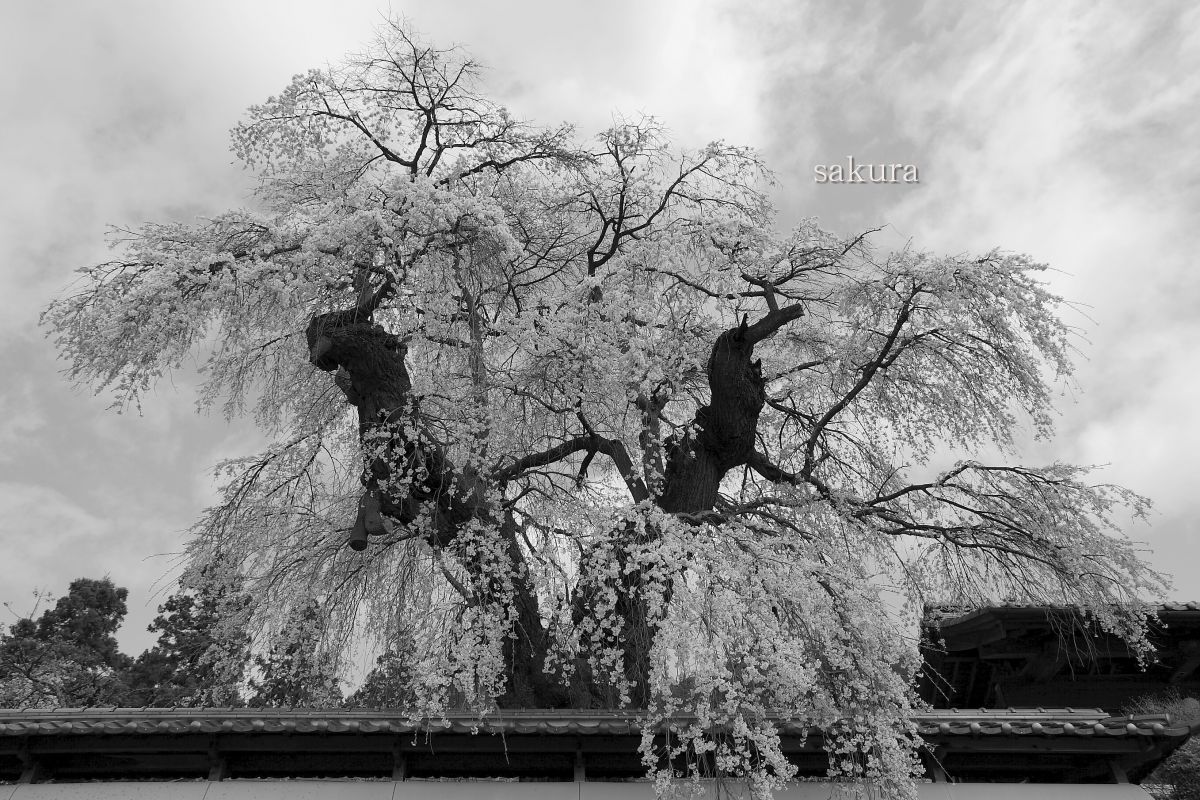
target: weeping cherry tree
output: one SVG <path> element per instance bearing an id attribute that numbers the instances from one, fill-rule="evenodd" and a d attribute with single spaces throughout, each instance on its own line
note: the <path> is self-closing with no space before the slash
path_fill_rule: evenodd
<path id="1" fill-rule="evenodd" d="M 204 359 L 200 406 L 252 417 L 271 442 L 264 451 L 223 463 L 223 499 L 196 522 L 188 547 L 194 565 L 230 557 L 247 578 L 259 651 L 304 608 L 325 669 L 346 668 L 357 647 L 410 654 L 415 717 L 450 709 L 635 707 L 652 726 L 670 716 L 691 720 L 674 746 L 705 770 L 756 776 L 764 787 L 790 776 L 770 717 L 791 716 L 826 730 L 832 774 L 905 787 L 914 771 L 917 646 L 900 621 L 930 599 L 974 605 L 1000 600 L 1082 606 L 1107 628 L 1142 642 L 1143 599 L 1162 587 L 1113 523 L 1147 504 L 1123 488 L 1092 484 L 1081 466 L 1006 466 L 965 459 L 940 472 L 927 466 L 946 452 L 1013 452 L 1016 434 L 1052 432 L 1052 394 L 1072 373 L 1073 335 L 1033 259 L 1000 251 L 946 258 L 912 249 L 879 254 L 865 235 L 843 238 L 804 220 L 788 234 L 775 228 L 764 166 L 752 150 L 716 142 L 694 152 L 674 148 L 653 118 L 620 122 L 591 140 L 523 122 L 482 94 L 479 67 L 458 49 L 437 49 L 393 22 L 362 55 L 300 75 L 232 129 L 235 154 L 262 178 L 254 204 L 195 223 L 150 224 L 125 233 L 114 260 L 91 267 L 42 316 L 73 379 L 135 407 L 159 379 Z M 648 733 L 644 750 L 649 768 L 659 763 Z"/>

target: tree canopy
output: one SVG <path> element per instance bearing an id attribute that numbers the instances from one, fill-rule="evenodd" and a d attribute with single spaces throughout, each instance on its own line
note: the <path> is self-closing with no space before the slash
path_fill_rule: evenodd
<path id="1" fill-rule="evenodd" d="M 322 671 L 344 669 L 363 645 L 409 658 L 414 716 L 447 708 L 639 706 L 651 721 L 686 712 L 697 721 L 679 740 L 701 767 L 777 779 L 789 775 L 766 714 L 791 715 L 830 729 L 835 774 L 902 782 L 915 767 L 912 710 L 917 631 L 905 636 L 892 597 L 974 604 L 1000 600 L 1081 605 L 1108 627 L 1141 642 L 1143 599 L 1163 588 L 1115 523 L 1147 501 L 1119 487 L 1093 484 L 1078 465 L 1018 466 L 963 460 L 938 473 L 927 466 L 943 452 L 1013 451 L 1017 434 L 1051 434 L 1055 388 L 1071 377 L 1075 335 L 1034 259 L 998 250 L 970 256 L 875 251 L 869 235 L 835 236 L 808 219 L 780 233 L 767 192 L 770 174 L 753 150 L 716 141 L 698 150 L 675 149 L 652 117 L 621 121 L 592 139 L 522 121 L 482 93 L 479 67 L 459 49 L 437 49 L 396 22 L 339 67 L 302 73 L 233 128 L 233 151 L 262 178 L 255 203 L 197 223 L 168 222 L 122 231 L 117 259 L 91 267 L 42 316 L 74 380 L 114 394 L 117 407 L 136 406 L 156 380 L 203 356 L 201 407 L 254 418 L 272 442 L 264 451 L 223 463 L 223 498 L 196 523 L 188 549 L 194 566 L 229 557 L 247 577 L 250 626 L 269 655 L 273 636 L 307 641 Z"/>
<path id="2" fill-rule="evenodd" d="M 147 630 L 159 634 L 155 646 L 145 650 L 131 665 L 125 679 L 129 687 L 125 704 L 133 706 L 236 706 L 242 704 L 241 688 L 251 662 L 246 614 L 251 600 L 244 592 L 241 578 L 228 559 L 218 555 L 215 559 L 192 565 L 180 578 L 179 591 L 167 598 L 158 608 L 159 613 Z"/>
<path id="3" fill-rule="evenodd" d="M 165 599 L 148 631 L 160 633 L 156 644 L 135 658 L 120 652 L 115 635 L 126 615 L 127 589 L 115 586 L 110 579 L 79 578 L 71 582 L 68 592 L 38 617 L 20 617 L 0 639 L 0 707 L 177 706 L 233 706 L 243 704 L 242 688 L 253 665 L 245 626 L 248 598 L 241 591 L 241 581 L 226 559 L 219 558 L 183 573 L 178 592 Z"/>
<path id="4" fill-rule="evenodd" d="M 80 578 L 71 582 L 68 592 L 37 618 L 22 618 L 10 626 L 8 635 L 0 635 L 0 704 L 6 707 L 77 706 L 116 704 L 125 695 L 127 688 L 123 674 L 132 659 L 119 651 L 115 635 L 126 614 L 127 589 L 115 587 L 111 580 Z"/>

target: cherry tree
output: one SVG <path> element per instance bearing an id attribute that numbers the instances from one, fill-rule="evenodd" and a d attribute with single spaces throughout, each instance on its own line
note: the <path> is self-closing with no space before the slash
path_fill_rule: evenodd
<path id="1" fill-rule="evenodd" d="M 683 713 L 694 721 L 677 744 L 702 769 L 787 778 L 770 714 L 803 718 L 827 729 L 834 774 L 902 784 L 913 771 L 916 643 L 897 620 L 930 599 L 974 605 L 997 600 L 1081 605 L 1106 627 L 1141 642 L 1143 600 L 1163 587 L 1114 524 L 1148 503 L 1120 487 L 1092 484 L 1081 466 L 1001 466 L 965 459 L 939 473 L 928 464 L 945 451 L 1014 453 L 1018 433 L 1051 434 L 1054 390 L 1071 376 L 1074 335 L 1033 259 L 1000 251 L 948 258 L 915 250 L 878 253 L 867 235 L 839 237 L 806 220 L 787 234 L 775 228 L 766 168 L 752 150 L 719 142 L 691 152 L 674 148 L 655 119 L 624 120 L 590 140 L 523 122 L 482 94 L 479 67 L 458 49 L 436 49 L 395 22 L 343 66 L 301 74 L 233 129 L 234 152 L 262 177 L 256 204 L 196 224 L 164 223 L 123 231 L 116 260 L 90 267 L 42 316 L 75 381 L 113 393 L 117 407 L 137 406 L 149 387 L 199 354 L 206 360 L 199 405 L 253 418 L 272 441 L 265 451 L 223 463 L 223 499 L 197 522 L 189 546 L 193 563 L 233 557 L 250 582 L 256 630 L 269 634 L 300 609 L 318 609 L 326 666 L 364 646 L 411 655 L 416 716 L 458 707 L 636 707 L 652 722 Z"/>

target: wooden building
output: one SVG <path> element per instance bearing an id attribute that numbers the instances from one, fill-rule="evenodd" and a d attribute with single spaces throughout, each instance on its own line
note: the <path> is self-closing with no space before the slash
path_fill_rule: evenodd
<path id="1" fill-rule="evenodd" d="M 1150 661 L 1142 665 L 1121 639 L 1098 631 L 1073 609 L 1041 606 L 997 606 L 966 612 L 943 608 L 927 608 L 924 655 L 927 673 L 922 688 L 923 698 L 934 707 L 991 708 L 1014 706 L 1063 706 L 1100 707 L 1115 713 L 1142 697 L 1173 689 L 1186 696 L 1200 696 L 1200 603 L 1171 603 L 1160 606 L 1149 636 L 1156 649 Z"/>
<path id="2" fill-rule="evenodd" d="M 441 720 L 412 720 L 395 711 L 276 709 L 104 709 L 0 710 L 0 800 L 108 800 L 112 798 L 176 798 L 196 800 L 275 798 L 358 800 L 561 800 L 629 800 L 654 796 L 638 748 L 642 734 L 635 714 L 623 711 L 505 711 L 486 718 L 452 714 Z M 922 754 L 930 781 L 919 786 L 921 800 L 1030 800 L 1034 798 L 1148 798 L 1136 783 L 1198 730 L 1163 715 L 1122 716 L 1134 698 L 1171 688 L 1200 695 L 1200 603 L 1162 605 L 1152 634 L 1158 653 L 1144 670 L 1122 641 L 1096 633 L 1076 612 L 1061 608 L 1003 606 L 967 612 L 932 608 L 927 615 L 923 694 L 934 710 L 915 719 L 927 746 Z M 782 800 L 810 800 L 878 796 L 859 787 L 821 783 L 827 767 L 822 732 L 782 717 L 776 720 L 785 752 L 804 780 L 781 795 Z M 706 796 L 739 797 L 745 787 L 708 785 Z"/>

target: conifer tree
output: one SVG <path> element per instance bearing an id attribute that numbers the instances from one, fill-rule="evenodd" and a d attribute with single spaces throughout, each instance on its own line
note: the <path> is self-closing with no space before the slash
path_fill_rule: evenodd
<path id="1" fill-rule="evenodd" d="M 242 704 L 241 690 L 250 662 L 250 639 L 246 628 L 250 597 L 244 593 L 243 581 L 227 560 L 219 557 L 213 561 L 199 564 L 182 576 L 179 590 L 158 607 L 159 614 L 147 630 L 159 634 L 156 645 L 142 653 L 132 664 L 126 678 L 129 688 L 128 703 L 139 706 L 236 706 Z"/>
<path id="2" fill-rule="evenodd" d="M 8 634 L 0 637 L 0 704 L 8 707 L 87 706 L 122 704 L 127 691 L 124 675 L 132 659 L 120 652 L 115 636 L 126 614 L 127 589 L 114 586 L 112 580 L 80 578 L 71 582 L 68 592 L 37 618 L 22 618 L 10 627 Z"/>

